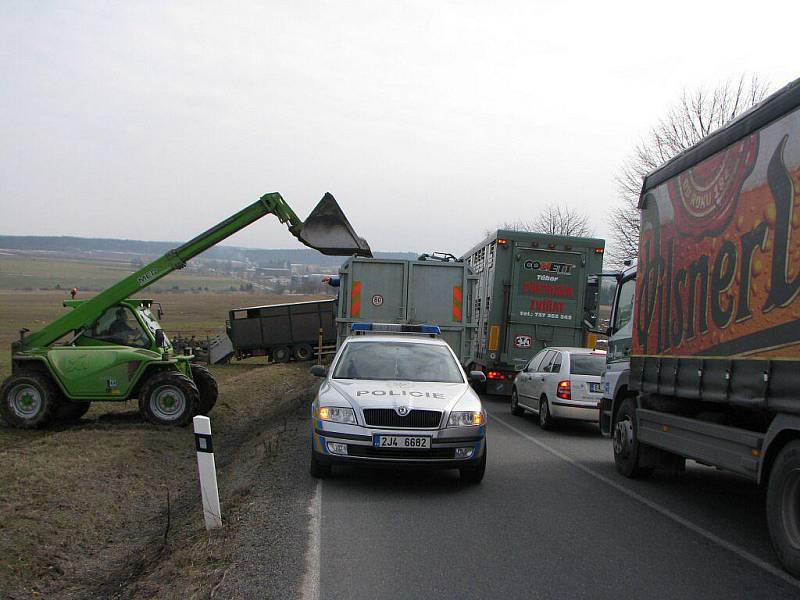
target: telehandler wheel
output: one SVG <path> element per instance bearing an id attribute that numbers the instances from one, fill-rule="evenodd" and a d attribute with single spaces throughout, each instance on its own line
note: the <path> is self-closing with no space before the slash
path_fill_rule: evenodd
<path id="1" fill-rule="evenodd" d="M 640 445 L 638 441 L 635 420 L 636 403 L 634 398 L 628 396 L 623 401 L 614 418 L 612 425 L 612 436 L 615 465 L 618 472 L 628 478 L 644 478 L 652 474 L 654 468 L 649 466 L 645 467 L 640 465 Z"/>
<path id="2" fill-rule="evenodd" d="M 91 406 L 91 402 L 68 401 L 63 398 L 56 409 L 55 416 L 56 420 L 68 423 L 76 423 L 88 411 Z"/>
<path id="3" fill-rule="evenodd" d="M 783 567 L 796 577 L 800 577 L 800 439 L 788 443 L 779 453 L 776 458 L 770 473 L 767 492 L 767 522 L 773 547 Z"/>
<path id="4" fill-rule="evenodd" d="M 210 372 L 205 367 L 198 365 L 192 365 L 191 368 L 192 377 L 199 393 L 199 401 L 197 405 L 197 414 L 205 416 L 209 413 L 216 403 L 218 396 L 218 386 L 216 381 Z"/>
<path id="5" fill-rule="evenodd" d="M 141 415 L 149 422 L 159 425 L 166 425 L 183 426 L 190 422 L 196 412 L 199 401 L 199 393 L 197 388 L 191 380 L 183 374 L 172 371 L 163 371 L 153 375 L 142 387 L 139 403 Z"/>
<path id="6" fill-rule="evenodd" d="M 285 363 L 289 361 L 292 354 L 290 348 L 287 346 L 277 346 L 272 349 L 272 358 L 275 363 Z"/>
<path id="7" fill-rule="evenodd" d="M 293 355 L 296 360 L 300 361 L 304 361 L 311 360 L 314 356 L 314 350 L 310 344 L 299 344 L 293 348 Z"/>
<path id="8" fill-rule="evenodd" d="M 61 392 L 47 374 L 28 372 L 21 372 L 7 378 L 0 389 L 0 395 L 2 402 L 0 406 L 0 415 L 9 426 L 25 429 L 32 429 L 44 426 L 50 422 L 54 416 L 61 398 Z"/>

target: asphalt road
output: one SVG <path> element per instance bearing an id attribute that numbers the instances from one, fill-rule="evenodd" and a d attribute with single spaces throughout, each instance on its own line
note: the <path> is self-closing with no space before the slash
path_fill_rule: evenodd
<path id="1" fill-rule="evenodd" d="M 800 582 L 783 573 L 774 558 L 766 531 L 763 491 L 732 475 L 691 463 L 681 475 L 657 475 L 647 481 L 629 481 L 615 473 L 609 440 L 600 438 L 596 425 L 568 424 L 551 433 L 540 430 L 533 416 L 511 417 L 506 400 L 484 398 L 489 413 L 487 474 L 481 486 L 462 485 L 456 472 L 428 472 L 341 470 L 332 478 L 318 483 L 311 501 L 306 577 L 298 594 L 311 598 L 332 599 L 459 598 L 650 598 L 759 599 L 800 598 Z M 304 427 L 297 435 L 309 435 Z"/>

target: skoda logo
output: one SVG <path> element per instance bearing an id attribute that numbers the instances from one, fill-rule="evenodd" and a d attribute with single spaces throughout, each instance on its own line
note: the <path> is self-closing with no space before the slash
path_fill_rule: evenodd
<path id="1" fill-rule="evenodd" d="M 400 406 L 396 408 L 396 410 L 397 414 L 402 417 L 408 415 L 409 411 L 408 407 L 404 406 Z"/>

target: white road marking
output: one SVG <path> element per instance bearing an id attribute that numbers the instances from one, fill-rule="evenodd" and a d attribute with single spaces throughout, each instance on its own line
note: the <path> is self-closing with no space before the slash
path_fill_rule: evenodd
<path id="1" fill-rule="evenodd" d="M 789 584 L 800 589 L 800 581 L 784 571 L 764 561 L 740 547 L 725 540 L 668 509 L 589 468 L 572 458 L 528 434 L 487 411 L 492 419 L 553 455 L 624 494 L 699 535 L 714 543 Z"/>
<path id="2" fill-rule="evenodd" d="M 305 560 L 305 573 L 301 589 L 301 600 L 320 600 L 320 560 L 321 536 L 322 481 L 318 480 L 316 486 L 314 495 L 309 504 L 309 542 Z"/>

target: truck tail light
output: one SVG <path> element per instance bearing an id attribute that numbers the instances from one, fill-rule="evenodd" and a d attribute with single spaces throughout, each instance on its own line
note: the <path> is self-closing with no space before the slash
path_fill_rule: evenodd
<path id="1" fill-rule="evenodd" d="M 504 380 L 509 378 L 505 373 L 498 371 L 491 370 L 486 373 L 488 379 L 495 380 Z"/>
<path id="2" fill-rule="evenodd" d="M 604 254 L 604 248 L 600 247 L 596 248 L 595 247 L 594 252 L 597 254 Z"/>
<path id="3" fill-rule="evenodd" d="M 559 397 L 557 398 L 571 400 L 571 384 L 569 380 L 565 380 L 558 383 L 556 396 Z"/>

